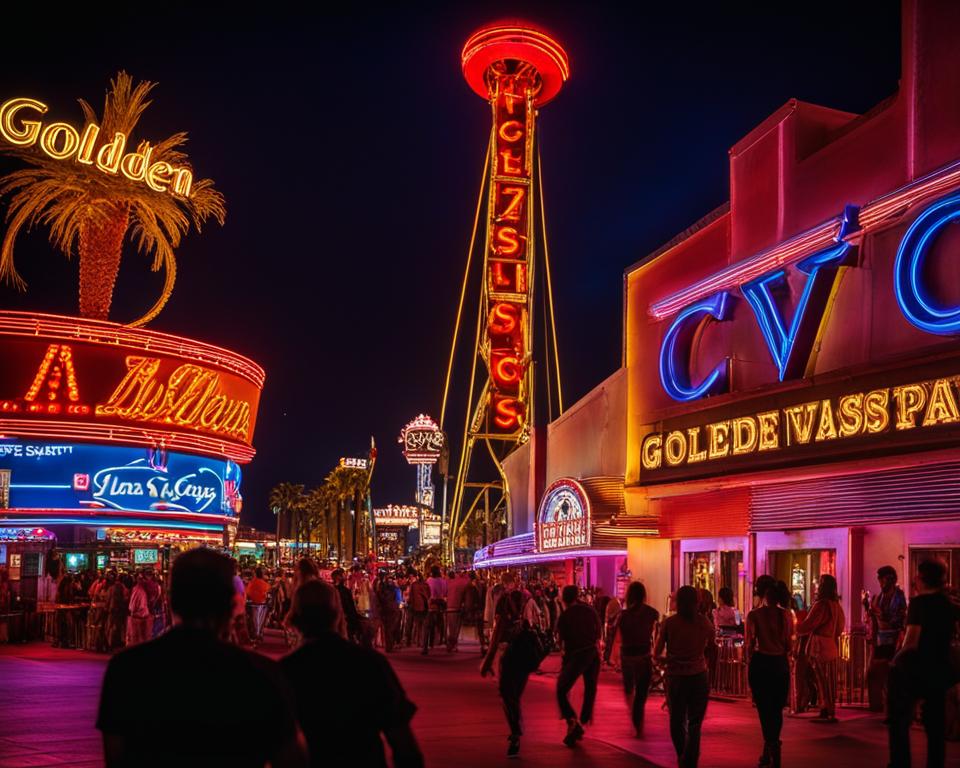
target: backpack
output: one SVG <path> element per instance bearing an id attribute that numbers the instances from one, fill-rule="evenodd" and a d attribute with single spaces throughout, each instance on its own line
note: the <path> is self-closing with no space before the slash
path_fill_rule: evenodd
<path id="1" fill-rule="evenodd" d="M 549 648 L 541 633 L 530 626 L 525 622 L 521 622 L 514 633 L 504 654 L 504 658 L 516 663 L 521 670 L 528 673 L 535 671 L 549 652 Z"/>

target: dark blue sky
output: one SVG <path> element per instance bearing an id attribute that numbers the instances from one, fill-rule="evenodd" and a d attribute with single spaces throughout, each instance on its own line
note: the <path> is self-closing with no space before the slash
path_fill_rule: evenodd
<path id="1" fill-rule="evenodd" d="M 861 113 L 896 90 L 899 73 L 899 3 L 885 2 L 797 3 L 789 10 L 758 4 L 541 3 L 406 4 L 323 13 L 263 3 L 255 15 L 225 4 L 218 10 L 97 10 L 53 23 L 47 14 L 7 35 L 0 53 L 0 99 L 28 95 L 48 102 L 53 116 L 79 123 L 78 96 L 100 105 L 109 77 L 122 67 L 138 78 L 159 81 L 153 104 L 140 124 L 139 138 L 155 139 L 187 129 L 196 174 L 213 178 L 228 200 L 228 222 L 189 236 L 178 252 L 179 280 L 172 301 L 152 327 L 226 345 L 259 361 L 268 372 L 255 439 L 259 457 L 245 472 L 245 520 L 272 529 L 265 495 L 277 481 L 319 483 L 340 456 L 362 453 L 374 434 L 381 453 L 373 488 L 375 505 L 410 501 L 415 480 L 395 441 L 402 424 L 423 410 L 437 415 L 463 266 L 489 127 L 489 108 L 468 89 L 459 71 L 459 48 L 474 28 L 505 15 L 532 18 L 553 31 L 569 50 L 573 75 L 559 96 L 541 112 L 540 133 L 565 400 L 572 403 L 621 364 L 622 270 L 727 199 L 727 149 L 790 97 Z M 31 288 L 25 296 L 0 286 L 0 307 L 75 312 L 76 266 L 51 250 L 42 233 L 21 239 L 17 261 Z M 134 317 L 152 302 L 161 282 L 142 258 L 126 253 L 113 312 L 118 321 Z M 462 401 L 455 398 L 451 424 L 462 424 Z"/>

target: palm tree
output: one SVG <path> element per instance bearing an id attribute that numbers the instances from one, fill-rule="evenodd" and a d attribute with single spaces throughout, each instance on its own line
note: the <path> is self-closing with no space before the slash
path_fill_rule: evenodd
<path id="1" fill-rule="evenodd" d="M 107 320 L 125 240 L 129 239 L 139 253 L 152 258 L 152 270 L 166 269 L 161 296 L 145 315 L 130 325 L 143 325 L 158 315 L 171 294 L 176 276 L 175 250 L 192 226 L 197 229 L 211 216 L 222 225 L 225 218 L 224 199 L 208 178 L 193 182 L 189 196 L 157 191 L 146 184 L 126 178 L 123 174 L 108 174 L 91 164 L 50 158 L 36 146 L 13 146 L 2 144 L 0 150 L 27 162 L 31 167 L 9 173 L 0 180 L 0 196 L 9 198 L 8 225 L 0 250 L 0 277 L 22 290 L 27 286 L 14 267 L 13 246 L 22 227 L 47 226 L 51 243 L 68 257 L 79 253 L 79 303 L 81 316 Z M 98 153 L 119 131 L 129 137 L 150 102 L 147 98 L 155 84 L 144 81 L 135 85 L 128 73 L 121 71 L 111 82 L 100 121 L 88 102 L 79 100 L 87 122 L 101 126 L 94 149 Z M 187 157 L 181 149 L 188 137 L 181 131 L 151 146 L 151 163 L 164 162 L 171 166 L 190 169 Z M 147 151 L 146 143 L 139 144 L 138 151 Z"/>
<path id="2" fill-rule="evenodd" d="M 300 526 L 299 518 L 303 505 L 304 485 L 282 482 L 273 488 L 270 493 L 268 502 L 271 508 L 277 510 L 278 516 L 282 514 L 288 519 L 293 515 L 293 524 L 291 528 L 299 542 Z"/>
<path id="3" fill-rule="evenodd" d="M 304 498 L 304 507 L 308 536 L 316 530 L 318 542 L 321 546 L 321 550 L 326 554 L 328 547 L 328 540 L 327 521 L 330 505 L 326 485 L 308 491 Z"/>
<path id="4" fill-rule="evenodd" d="M 343 515 L 345 511 L 345 506 L 352 492 L 352 488 L 348 483 L 345 468 L 337 467 L 329 473 L 326 479 L 326 484 L 332 497 L 336 500 L 336 524 L 337 536 L 336 540 L 338 560 L 342 563 L 344 559 Z"/>
<path id="5" fill-rule="evenodd" d="M 369 487 L 370 474 L 366 470 L 355 468 L 345 468 L 345 481 L 350 490 L 354 506 L 353 545 L 353 556 L 363 556 L 364 528 L 365 512 L 366 506 L 365 502 Z"/>

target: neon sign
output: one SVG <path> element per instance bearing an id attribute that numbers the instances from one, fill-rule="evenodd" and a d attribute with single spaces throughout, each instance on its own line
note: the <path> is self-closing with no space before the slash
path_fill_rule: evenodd
<path id="1" fill-rule="evenodd" d="M 591 515 L 588 497 L 580 483 L 570 479 L 561 479 L 552 484 L 545 493 L 538 512 L 536 528 L 536 547 L 538 552 L 566 549 L 577 549 L 591 546 Z"/>
<path id="2" fill-rule="evenodd" d="M 740 286 L 740 291 L 751 307 L 781 381 L 804 376 L 818 349 L 817 338 L 822 331 L 838 269 L 848 262 L 853 246 L 849 239 L 859 231 L 859 209 L 847 205 L 833 245 L 800 261 L 795 268 L 806 277 L 788 324 L 774 294 L 775 289 L 784 284 L 787 275 L 784 269 L 777 269 L 750 280 Z M 932 204 L 913 222 L 901 240 L 895 260 L 893 280 L 897 304 L 906 319 L 917 328 L 929 334 L 960 335 L 960 306 L 943 306 L 935 300 L 923 278 L 923 268 L 930 248 L 948 224 L 960 218 L 960 194 L 953 194 Z M 660 349 L 660 378 L 665 392 L 676 401 L 689 401 L 726 391 L 729 383 L 725 374 L 726 358 L 699 384 L 691 384 L 688 373 L 693 346 L 691 339 L 704 319 L 725 320 L 730 293 L 724 291 L 683 308 L 665 332 Z M 671 446 L 678 451 L 679 443 L 674 439 Z"/>
<path id="3" fill-rule="evenodd" d="M 398 441 L 403 447 L 402 452 L 409 464 L 427 464 L 431 465 L 437 463 L 442 453 L 444 442 L 443 433 L 437 423 L 428 415 L 421 414 L 402 428 Z"/>
<path id="4" fill-rule="evenodd" d="M 527 320 L 533 247 L 533 224 L 529 209 L 533 162 L 534 96 L 537 85 L 535 71 L 528 68 L 508 73 L 502 62 L 489 82 L 489 93 L 494 119 L 494 150 L 490 165 L 490 194 L 486 239 L 488 273 L 486 285 L 487 298 L 486 361 L 491 380 L 490 415 L 495 430 L 511 434 L 522 427 L 526 416 L 526 383 L 529 350 Z"/>
<path id="5" fill-rule="evenodd" d="M 49 107 L 42 102 L 28 98 L 13 98 L 0 105 L 0 137 L 14 146 L 29 147 L 36 145 L 49 157 L 56 160 L 72 160 L 81 164 L 94 167 L 108 175 L 121 174 L 131 181 L 143 183 L 158 193 L 168 192 L 184 197 L 190 197 L 193 178 L 192 171 L 186 167 L 176 167 L 165 161 L 151 162 L 154 149 L 148 142 L 140 142 L 135 152 L 125 153 L 129 137 L 124 132 L 117 132 L 95 152 L 101 128 L 91 120 L 81 131 L 64 122 L 43 123 L 35 119 L 29 119 L 19 113 L 45 115 Z"/>
<path id="6" fill-rule="evenodd" d="M 645 436 L 641 444 L 641 463 L 644 470 L 651 471 L 784 451 L 802 446 L 813 446 L 893 432 L 898 433 L 960 423 L 960 377 L 947 377 L 818 399 L 705 424 L 651 433 Z"/>
<path id="7" fill-rule="evenodd" d="M 10 509 L 79 510 L 113 510 L 127 512 L 228 516 L 239 515 L 241 477 L 239 468 L 235 463 L 176 453 L 83 444 L 57 444 L 16 440 L 0 442 L 0 468 L 10 473 Z"/>

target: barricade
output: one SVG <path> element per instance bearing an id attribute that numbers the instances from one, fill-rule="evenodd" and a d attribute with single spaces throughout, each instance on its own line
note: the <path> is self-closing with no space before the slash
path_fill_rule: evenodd
<path id="1" fill-rule="evenodd" d="M 719 695 L 738 697 L 748 697 L 747 669 L 743 645 L 743 637 L 739 635 L 723 635 L 716 638 L 717 655 L 712 684 L 712 692 Z"/>

